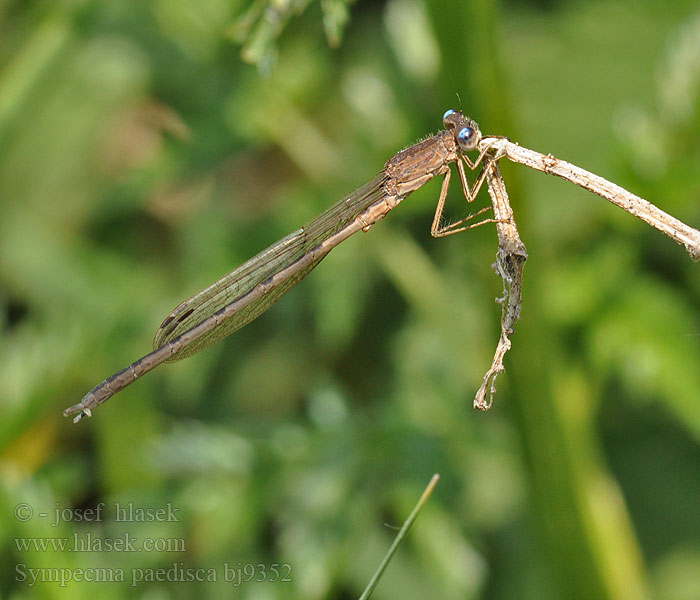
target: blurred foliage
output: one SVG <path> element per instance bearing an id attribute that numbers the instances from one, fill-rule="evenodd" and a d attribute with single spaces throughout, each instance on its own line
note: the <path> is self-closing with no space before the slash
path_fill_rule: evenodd
<path id="1" fill-rule="evenodd" d="M 225 33 L 234 41 L 242 45 L 241 58 L 247 62 L 257 65 L 266 74 L 276 64 L 277 54 L 276 41 L 292 16 L 302 14 L 311 0 L 276 0 L 270 1 L 258 0 L 253 2 L 229 26 Z M 322 19 L 329 45 L 333 47 L 339 47 L 343 30 L 347 23 L 349 16 L 348 0 L 321 0 Z"/>
<path id="2" fill-rule="evenodd" d="M 700 223 L 700 17 L 696 2 L 488 2 L 393 0 L 384 3 L 206 0 L 0 0 L 0 472 L 0 595 L 4 598 L 307 598 L 357 598 L 432 474 L 441 473 L 440 483 L 373 595 L 377 598 L 581 598 L 690 600 L 700 597 L 700 337 L 698 265 L 664 236 L 581 189 L 519 167 L 502 166 L 527 249 L 523 313 L 492 410 L 484 415 L 469 409 L 498 336 L 500 282 L 491 269 L 497 241 L 489 227 L 434 241 L 428 232 L 439 184 L 433 181 L 368 233 L 349 239 L 274 308 L 231 338 L 186 361 L 160 368 L 74 426 L 60 414 L 97 382 L 149 350 L 151 333 L 171 308 L 373 176 L 398 149 L 439 128 L 443 110 L 460 105 L 488 133 L 501 134 L 599 173 L 696 226 Z M 20 547 L 27 538 L 76 540 L 156 540 L 159 551 L 77 551 Z M 289 564 L 293 581 L 242 584 L 224 581 L 224 566 Z M 175 509 L 176 520 L 139 522 L 115 520 L 116 505 Z M 126 577 L 124 583 L 32 582 L 31 575 L 61 577 L 91 568 Z M 54 523 L 55 509 L 90 510 L 103 505 L 102 518 Z M 183 581 L 187 569 L 215 570 L 218 582 Z M 450 197 L 455 216 L 464 210 L 456 187 Z"/>

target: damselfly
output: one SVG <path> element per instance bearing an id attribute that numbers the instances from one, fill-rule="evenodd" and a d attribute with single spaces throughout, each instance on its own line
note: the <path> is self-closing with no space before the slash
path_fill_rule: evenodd
<path id="1" fill-rule="evenodd" d="M 492 219 L 473 224 L 467 222 L 488 208 L 448 225 L 442 226 L 443 213 L 451 175 L 451 164 L 456 163 L 464 195 L 468 201 L 472 201 L 483 183 L 490 162 L 499 158 L 501 154 L 488 155 L 491 144 L 480 144 L 482 137 L 478 125 L 457 111 L 449 110 L 443 116 L 444 129 L 435 135 L 399 152 L 387 162 L 380 174 L 336 203 L 300 229 L 283 238 L 231 272 L 176 307 L 164 320 L 156 332 L 153 351 L 106 379 L 87 393 L 80 402 L 64 411 L 65 416 L 77 413 L 74 422 L 91 415 L 91 410 L 162 363 L 186 358 L 229 335 L 258 317 L 305 277 L 333 248 L 358 231 L 367 230 L 409 195 L 435 177 L 444 176 L 431 231 L 433 236 L 438 237 L 460 232 Z M 465 166 L 475 171 L 481 163 L 483 168 L 471 186 L 467 179 Z M 472 160 L 466 153 L 478 150 L 477 156 Z"/>

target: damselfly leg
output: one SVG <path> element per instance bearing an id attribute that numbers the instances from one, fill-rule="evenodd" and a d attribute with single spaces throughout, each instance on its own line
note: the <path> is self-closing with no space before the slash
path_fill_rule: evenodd
<path id="1" fill-rule="evenodd" d="M 461 153 L 460 158 L 456 161 L 463 193 L 469 204 L 474 200 L 483 184 L 491 164 L 499 160 L 504 155 L 499 151 L 493 156 L 486 155 L 497 140 L 492 141 L 481 151 L 476 159 L 472 160 L 468 155 Z M 439 198 L 431 228 L 431 236 L 436 237 L 443 237 L 468 230 L 489 223 L 497 222 L 497 219 L 490 218 L 466 225 L 473 219 L 493 208 L 488 206 L 462 219 L 446 225 L 442 225 L 445 204 L 451 177 L 451 170 L 447 165 Z M 476 170 L 481 163 L 481 169 L 474 183 L 470 185 L 467 178 L 464 163 L 472 170 Z"/>

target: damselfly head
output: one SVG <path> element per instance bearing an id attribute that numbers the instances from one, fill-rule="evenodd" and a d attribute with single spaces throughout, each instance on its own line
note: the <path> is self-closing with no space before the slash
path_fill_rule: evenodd
<path id="1" fill-rule="evenodd" d="M 447 129 L 455 132 L 455 140 L 461 151 L 470 151 L 475 149 L 481 140 L 481 133 L 477 123 L 470 119 L 464 116 L 461 112 L 453 110 L 448 110 L 443 116 L 443 126 Z"/>

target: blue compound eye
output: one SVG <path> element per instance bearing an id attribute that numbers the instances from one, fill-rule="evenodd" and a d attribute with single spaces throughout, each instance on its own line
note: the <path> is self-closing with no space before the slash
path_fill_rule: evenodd
<path id="1" fill-rule="evenodd" d="M 473 150 L 476 146 L 476 141 L 475 130 L 470 127 L 465 127 L 460 130 L 457 136 L 458 143 L 461 149 L 466 150 Z"/>
<path id="2" fill-rule="evenodd" d="M 449 126 L 447 121 L 450 116 L 454 114 L 455 114 L 456 111 L 449 109 L 444 113 L 443 118 L 443 126 L 445 127 Z"/>

